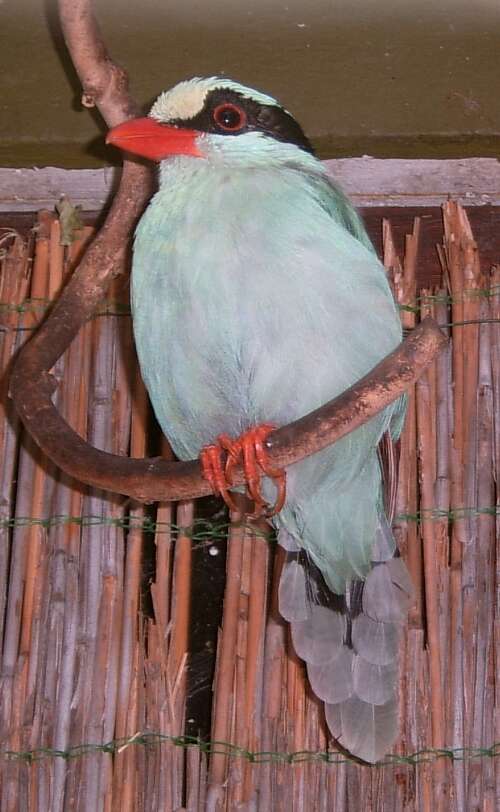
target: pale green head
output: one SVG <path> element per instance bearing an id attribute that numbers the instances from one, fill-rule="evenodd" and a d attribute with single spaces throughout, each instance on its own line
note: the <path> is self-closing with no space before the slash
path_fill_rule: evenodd
<path id="1" fill-rule="evenodd" d="M 296 160 L 306 164 L 315 164 L 312 147 L 301 128 L 289 112 L 273 97 L 223 77 L 195 78 L 181 82 L 171 89 L 161 94 L 152 106 L 148 119 L 126 122 L 108 134 L 108 141 L 126 150 L 162 162 L 180 155 L 206 159 L 211 162 L 252 166 L 266 162 L 287 162 Z"/>

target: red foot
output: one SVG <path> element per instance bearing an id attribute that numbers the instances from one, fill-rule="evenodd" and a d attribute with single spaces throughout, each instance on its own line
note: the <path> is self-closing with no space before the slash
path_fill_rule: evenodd
<path id="1" fill-rule="evenodd" d="M 221 495 L 232 511 L 238 509 L 229 493 L 229 488 L 233 483 L 233 474 L 235 466 L 241 462 L 244 470 L 248 494 L 255 502 L 254 518 L 264 515 L 270 518 L 282 509 L 286 496 L 286 475 L 284 470 L 275 468 L 270 465 L 264 443 L 267 437 L 275 427 L 269 424 L 262 424 L 247 431 L 234 441 L 227 435 L 220 435 L 215 444 L 205 446 L 200 453 L 203 476 L 209 481 L 216 495 Z M 260 491 L 261 472 L 276 481 L 278 493 L 275 503 L 271 508 L 267 507 Z M 221 459 L 223 450 L 228 453 L 224 470 Z"/>
<path id="2" fill-rule="evenodd" d="M 210 484 L 215 495 L 223 498 L 225 502 L 232 511 L 237 511 L 238 507 L 232 498 L 229 493 L 228 486 L 221 461 L 221 445 L 218 443 L 209 445 L 203 447 L 200 452 L 200 460 L 202 468 L 202 475 Z"/>

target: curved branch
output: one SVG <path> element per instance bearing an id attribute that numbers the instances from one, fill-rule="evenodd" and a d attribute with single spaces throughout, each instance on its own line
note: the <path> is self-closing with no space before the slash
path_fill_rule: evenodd
<path id="1" fill-rule="evenodd" d="M 159 458 L 138 460 L 113 455 L 93 448 L 73 431 L 58 413 L 51 399 L 56 384 L 49 371 L 100 302 L 112 277 L 123 271 L 129 236 L 151 192 L 151 176 L 148 169 L 138 164 L 125 162 L 120 186 L 104 225 L 47 318 L 18 355 L 11 377 L 11 397 L 27 429 L 44 452 L 68 474 L 90 485 L 125 494 L 142 501 L 167 501 L 193 498 L 210 492 L 210 487 L 202 477 L 199 463 L 195 461 L 173 463 Z M 421 325 L 400 347 L 352 388 L 320 409 L 270 435 L 268 443 L 271 462 L 281 466 L 291 464 L 324 448 L 360 425 L 393 400 L 412 384 L 446 341 L 438 326 L 429 320 Z M 87 0 L 59 0 L 60 15 L 67 45 L 83 85 L 86 104 L 96 104 L 108 125 L 113 126 L 136 113 L 137 108 L 127 91 L 126 74 L 110 60 Z M 234 483 L 243 484 L 242 470 L 236 470 Z"/>
<path id="2" fill-rule="evenodd" d="M 160 458 L 138 460 L 111 454 L 93 448 L 73 431 L 58 413 L 51 400 L 54 383 L 46 369 L 40 370 L 39 354 L 31 341 L 14 370 L 11 385 L 16 406 L 26 426 L 38 444 L 55 463 L 70 475 L 93 486 L 121 493 L 142 501 L 169 501 L 193 498 L 210 493 L 210 486 L 202 477 L 199 461 L 170 462 Z M 447 339 L 433 320 L 427 318 L 399 347 L 352 387 L 319 409 L 288 425 L 273 432 L 268 439 L 270 463 L 280 466 L 290 465 L 321 450 L 361 425 L 399 396 L 415 381 L 445 343 Z M 244 484 L 243 472 L 239 467 L 234 476 L 235 484 Z M 54 314 L 48 316 L 48 336 L 52 335 L 50 324 Z"/>

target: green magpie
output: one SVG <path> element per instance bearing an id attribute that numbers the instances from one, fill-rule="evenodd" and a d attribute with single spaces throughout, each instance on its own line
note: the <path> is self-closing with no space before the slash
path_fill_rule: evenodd
<path id="1" fill-rule="evenodd" d="M 158 421 L 180 460 L 201 456 L 205 475 L 230 504 L 231 466 L 243 457 L 249 492 L 259 510 L 266 502 L 274 506 L 267 513 L 287 554 L 279 586 L 279 611 L 290 624 L 294 650 L 305 661 L 311 689 L 323 702 L 330 732 L 341 746 L 365 761 L 376 762 L 389 751 L 398 734 L 397 659 L 400 634 L 412 596 L 411 583 L 391 533 L 388 472 L 404 416 L 404 399 L 398 400 L 364 425 L 326 449 L 288 468 L 286 478 L 267 463 L 264 441 L 272 426 L 282 426 L 323 405 L 362 377 L 401 342 L 400 319 L 381 263 L 353 206 L 328 175 L 298 123 L 274 98 L 223 77 L 189 79 L 160 95 L 146 118 L 127 121 L 110 131 L 107 142 L 159 163 L 159 187 L 137 227 L 134 245 L 131 294 L 134 333 L 140 366 Z M 226 472 L 220 463 L 226 451 L 229 459 Z"/>

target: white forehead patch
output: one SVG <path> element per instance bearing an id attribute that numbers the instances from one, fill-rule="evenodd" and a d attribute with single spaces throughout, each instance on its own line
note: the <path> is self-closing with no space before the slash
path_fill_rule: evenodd
<path id="1" fill-rule="evenodd" d="M 261 104 L 280 106 L 274 98 L 239 84 L 231 80 L 218 77 L 202 78 L 196 77 L 190 80 L 182 81 L 171 89 L 161 94 L 154 103 L 150 111 L 149 116 L 159 121 L 166 122 L 173 120 L 189 120 L 202 111 L 208 93 L 216 89 L 230 89 L 245 97 L 256 101 Z"/>

